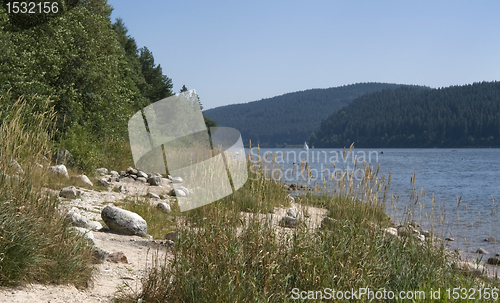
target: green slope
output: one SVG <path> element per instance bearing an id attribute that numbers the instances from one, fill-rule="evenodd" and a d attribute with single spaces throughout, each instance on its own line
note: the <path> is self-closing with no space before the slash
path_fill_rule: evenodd
<path id="1" fill-rule="evenodd" d="M 299 145 L 308 139 L 309 135 L 319 127 L 321 122 L 332 113 L 348 104 L 356 98 L 366 93 L 390 88 L 394 89 L 402 86 L 398 84 L 376 83 L 360 83 L 340 87 L 321 89 L 313 89 L 290 93 L 275 97 L 247 103 L 224 106 L 204 111 L 205 115 L 217 122 L 219 126 L 233 127 L 240 131 L 245 145 L 251 140 L 253 144 L 260 144 L 260 146 Z"/>
<path id="2" fill-rule="evenodd" d="M 365 95 L 355 100 L 349 105 L 328 117 L 322 124 L 316 134 L 317 140 L 315 144 L 319 147 L 339 147 L 348 146 L 354 141 L 356 147 L 500 147 L 500 82 L 484 82 L 468 85 L 426 90 L 405 87 L 395 90 L 389 90 Z"/>

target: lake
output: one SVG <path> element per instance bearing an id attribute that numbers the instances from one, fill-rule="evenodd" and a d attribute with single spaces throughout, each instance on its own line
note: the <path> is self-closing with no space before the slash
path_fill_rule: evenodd
<path id="1" fill-rule="evenodd" d="M 500 149 L 353 149 L 351 154 L 347 153 L 344 159 L 342 149 L 311 149 L 307 152 L 301 149 L 279 148 L 268 149 L 260 148 L 260 156 L 267 154 L 276 155 L 276 161 L 280 163 L 280 168 L 285 174 L 281 176 L 283 182 L 313 185 L 317 183 L 322 185 L 325 178 L 329 187 L 328 175 L 334 170 L 333 162 L 337 171 L 352 169 L 354 156 L 360 161 L 364 160 L 372 166 L 380 166 L 379 176 L 392 174 L 390 192 L 399 197 L 392 203 L 388 202 L 385 209 L 387 213 L 397 225 L 411 209 L 413 215 L 413 219 L 425 229 L 431 230 L 431 226 L 440 237 L 452 237 L 456 240 L 448 243 L 451 248 L 458 248 L 465 252 L 474 252 L 480 247 L 486 249 L 490 254 L 482 258 L 486 260 L 500 251 L 500 243 L 484 242 L 487 237 L 493 237 L 500 241 L 500 214 L 499 210 L 500 194 Z M 311 170 L 312 180 L 302 179 L 299 172 L 301 161 L 307 161 Z M 414 188 L 420 195 L 423 188 L 426 196 L 420 196 L 417 203 L 410 202 L 410 196 Z M 253 155 L 257 160 L 257 148 L 246 149 L 247 155 Z M 417 173 L 414 185 L 410 183 L 413 173 Z M 296 170 L 292 170 L 295 164 Z"/>

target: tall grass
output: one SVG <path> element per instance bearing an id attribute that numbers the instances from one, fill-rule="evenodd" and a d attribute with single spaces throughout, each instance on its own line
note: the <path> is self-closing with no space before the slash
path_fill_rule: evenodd
<path id="1" fill-rule="evenodd" d="M 437 246 L 430 241 L 423 242 L 410 235 L 406 237 L 396 237 L 386 232 L 384 227 L 391 226 L 390 219 L 382 212 L 389 181 L 377 176 L 379 170 L 364 166 L 365 176 L 358 182 L 353 182 L 352 172 L 339 179 L 334 190 L 329 189 L 317 194 L 305 194 L 297 199 L 298 203 L 319 206 L 327 209 L 332 220 L 322 228 L 310 228 L 303 224 L 293 230 L 279 227 L 268 212 L 272 206 L 283 206 L 283 198 L 288 194 L 282 185 L 269 178 L 261 171 L 245 185 L 242 191 L 227 198 L 225 204 L 221 201 L 187 213 L 186 218 L 192 216 L 198 220 L 180 220 L 177 229 L 179 236 L 172 252 L 174 258 L 168 260 L 157 254 L 152 267 L 145 273 L 140 291 L 124 293 L 118 300 L 125 302 L 230 302 L 295 302 L 294 291 L 322 291 L 326 288 L 344 291 L 361 288 L 392 291 L 424 291 L 427 298 L 413 301 L 428 302 L 430 290 L 441 289 L 441 298 L 445 298 L 445 289 L 457 287 L 478 289 L 487 286 L 499 286 L 498 282 L 491 282 L 467 275 L 451 266 L 452 256 L 441 246 Z M 241 211 L 254 209 L 254 215 L 243 216 Z M 252 200 L 254 207 L 247 207 L 252 197 L 263 197 Z M 379 301 L 363 297 L 360 302 Z M 482 302 L 478 298 L 470 302 Z M 399 303 L 405 300 L 392 300 Z"/>
<path id="2" fill-rule="evenodd" d="M 40 190 L 47 177 L 47 169 L 40 168 L 40 164 L 46 165 L 45 156 L 50 155 L 52 134 L 51 129 L 54 112 L 49 108 L 43 113 L 35 112 L 22 96 L 14 105 L 1 107 L 0 142 L 0 215 L 0 285 L 9 285 L 36 281 L 46 283 L 71 283 L 78 287 L 87 286 L 91 280 L 93 269 L 91 265 L 91 251 L 86 241 L 69 229 L 57 210 L 58 199 Z M 24 172 L 17 170 L 14 160 L 20 165 Z"/>

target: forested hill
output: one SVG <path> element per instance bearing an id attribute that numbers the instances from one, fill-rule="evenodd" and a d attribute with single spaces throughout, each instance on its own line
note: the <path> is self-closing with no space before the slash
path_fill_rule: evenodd
<path id="1" fill-rule="evenodd" d="M 458 86 L 428 90 L 424 90 L 408 87 L 367 94 L 355 100 L 349 105 L 328 117 L 321 125 L 319 131 L 315 134 L 311 135 L 310 140 L 315 143 L 317 147 L 339 147 L 348 146 L 353 142 L 356 147 L 500 147 L 500 82 L 483 82 L 470 85 Z"/>
<path id="2" fill-rule="evenodd" d="M 251 140 L 253 144 L 273 147 L 278 146 L 303 144 L 312 132 L 320 126 L 321 121 L 337 110 L 345 106 L 358 97 L 369 92 L 380 91 L 384 89 L 397 88 L 402 86 L 398 84 L 376 83 L 360 83 L 340 87 L 321 89 L 313 89 L 290 93 L 275 97 L 247 103 L 224 106 L 204 111 L 205 115 L 216 121 L 218 125 L 236 128 L 241 132 L 245 146 Z"/>

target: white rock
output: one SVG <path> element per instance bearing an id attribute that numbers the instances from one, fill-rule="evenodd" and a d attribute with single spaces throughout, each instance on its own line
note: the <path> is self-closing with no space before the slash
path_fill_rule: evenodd
<path id="1" fill-rule="evenodd" d="M 98 222 L 96 221 L 92 221 L 83 215 L 80 214 L 76 208 L 72 208 L 67 214 L 66 216 L 66 220 L 70 222 L 73 226 L 84 228 L 90 230 L 94 230 L 96 231 L 102 229 L 102 225 Z"/>
<path id="2" fill-rule="evenodd" d="M 78 233 L 84 235 L 85 239 L 92 245 L 95 245 L 94 235 L 93 235 L 92 231 L 88 230 L 84 228 L 78 227 L 71 227 Z"/>
<path id="3" fill-rule="evenodd" d="M 93 186 L 93 184 L 90 180 L 86 175 L 77 175 L 70 177 L 78 180 L 79 180 L 88 185 Z"/>
<path id="4" fill-rule="evenodd" d="M 177 186 L 179 187 L 174 187 L 174 190 L 177 197 L 184 197 L 190 194 L 190 192 L 187 188 L 182 186 Z"/>
<path id="5" fill-rule="evenodd" d="M 69 178 L 68 172 L 66 166 L 62 164 L 54 166 L 52 166 L 50 167 L 50 171 L 54 172 L 56 174 L 63 176 L 67 178 Z"/>
<path id="6" fill-rule="evenodd" d="M 389 227 L 384 229 L 385 232 L 397 237 L 398 235 L 398 230 L 395 228 L 393 227 Z"/>
<path id="7" fill-rule="evenodd" d="M 299 211 L 295 208 L 289 208 L 286 213 L 289 216 L 293 218 L 297 218 L 298 212 Z"/>
<path id="8" fill-rule="evenodd" d="M 113 205 L 108 205 L 101 211 L 101 217 L 105 223 L 110 229 L 121 233 L 133 235 L 146 236 L 147 234 L 147 223 L 141 216 L 136 213 L 126 210 L 117 207 Z"/>
<path id="9" fill-rule="evenodd" d="M 138 171 L 137 174 L 138 177 L 142 177 L 146 179 L 148 178 L 148 175 L 144 172 L 142 171 Z"/>
<path id="10" fill-rule="evenodd" d="M 184 180 L 180 177 L 171 177 L 171 179 L 169 179 L 173 182 L 171 183 L 182 183 L 183 181 Z"/>
<path id="11" fill-rule="evenodd" d="M 171 212 L 171 208 L 170 205 L 164 202 L 159 202 L 161 203 L 158 203 L 156 207 L 160 210 L 165 213 L 169 213 Z"/>
<path id="12" fill-rule="evenodd" d="M 81 192 L 74 187 L 75 186 L 70 186 L 62 189 L 59 194 L 60 197 L 72 199 L 72 198 L 76 198 Z"/>

